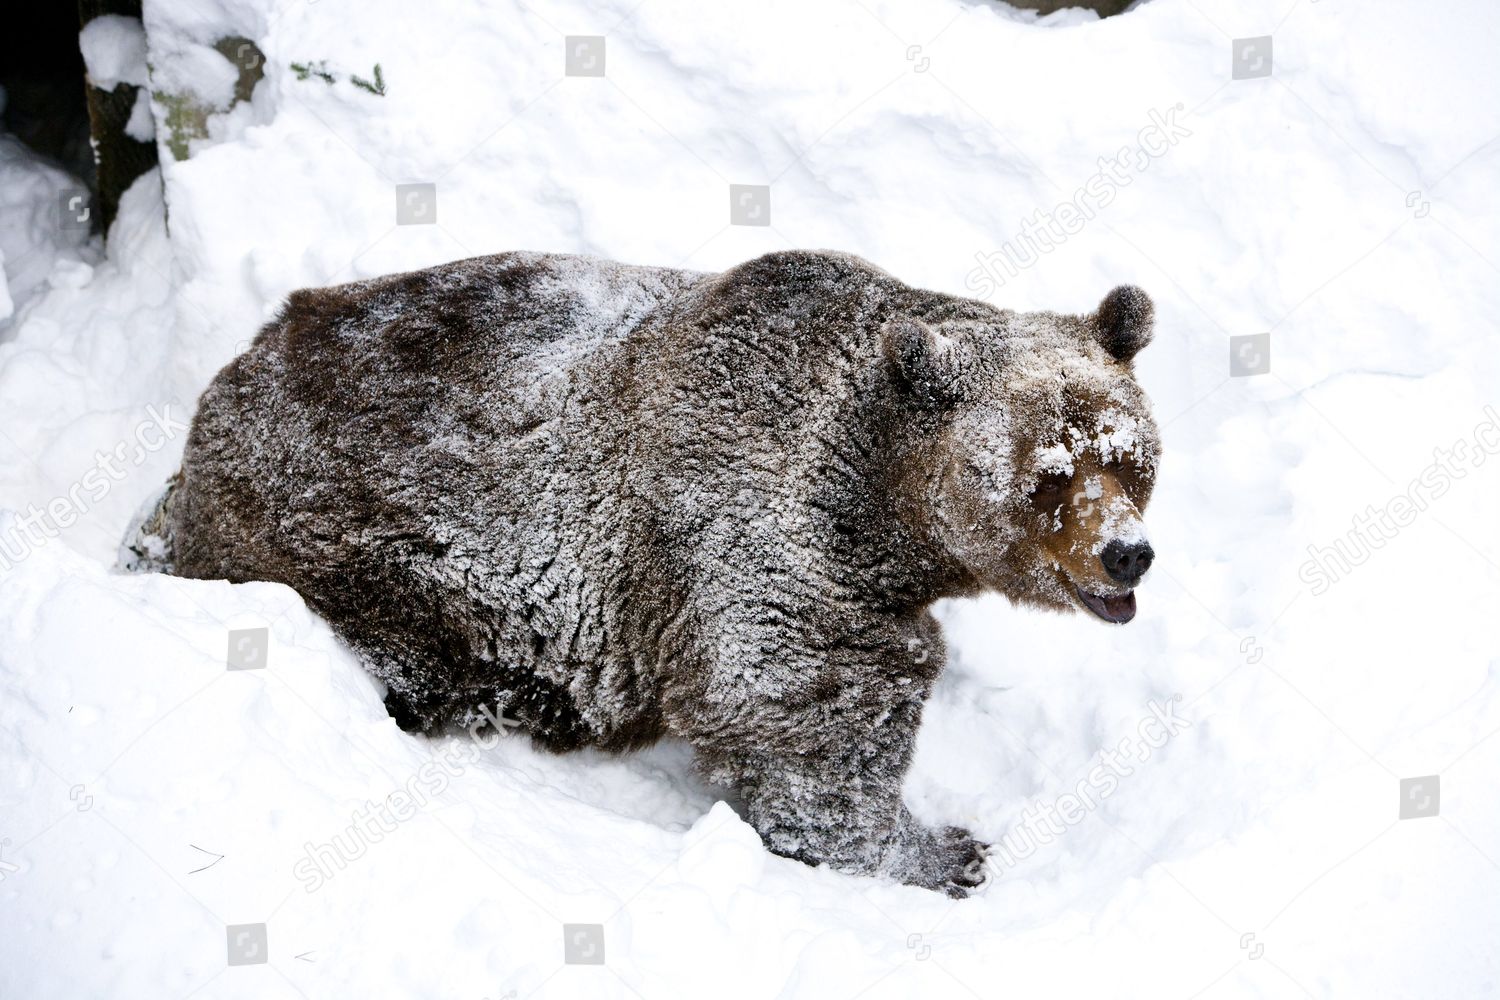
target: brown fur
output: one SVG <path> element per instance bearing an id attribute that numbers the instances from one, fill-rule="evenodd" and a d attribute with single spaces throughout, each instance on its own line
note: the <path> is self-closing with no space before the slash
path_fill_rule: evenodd
<path id="1" fill-rule="evenodd" d="M 945 660 L 931 604 L 939 598 L 993 588 L 1023 603 L 1074 610 L 1083 591 L 1123 600 L 1098 559 L 1112 534 L 1134 539 L 1155 472 L 1156 433 L 1129 360 L 1150 337 L 1149 299 L 1135 289 L 1118 289 L 1091 315 L 1021 314 L 914 288 L 848 254 L 796 251 L 768 255 L 715 275 L 540 254 L 506 254 L 291 296 L 284 310 L 203 394 L 177 484 L 149 519 L 161 538 L 137 541 L 138 563 L 195 577 L 280 581 L 296 588 L 351 644 L 389 689 L 388 706 L 403 727 L 430 731 L 496 703 L 548 748 L 630 749 L 669 733 L 693 742 L 708 774 L 743 790 L 748 818 L 776 853 L 962 894 L 975 886 L 982 847 L 963 831 L 918 825 L 899 798 L 923 704 Z"/>

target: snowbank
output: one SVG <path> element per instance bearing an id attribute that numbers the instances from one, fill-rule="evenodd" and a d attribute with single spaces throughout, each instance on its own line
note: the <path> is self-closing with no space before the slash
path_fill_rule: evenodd
<path id="1" fill-rule="evenodd" d="M 0 249 L 0 344 L 13 336 L 19 314 L 34 295 L 43 290 L 59 264 L 65 271 L 97 259 L 97 250 L 89 246 L 90 201 L 86 187 L 9 136 L 0 131 Z M 0 110 L 5 104 L 0 90 Z"/>
<path id="2" fill-rule="evenodd" d="M 1499 585 L 1492 416 L 1500 375 L 1489 326 L 1500 308 L 1495 83 L 1500 10 L 1478 0 L 1415 14 L 1397 3 L 1154 0 L 1107 22 L 1072 11 L 1043 19 L 956 0 L 888 0 L 867 4 L 444 4 L 147 0 L 145 29 L 163 77 L 223 103 L 229 68 L 171 77 L 231 34 L 264 52 L 264 79 L 164 171 L 170 238 L 153 175 L 128 193 L 105 260 L 92 248 L 57 250 L 36 224 L 60 182 L 30 166 L 0 233 L 15 314 L 0 349 L 0 596 L 0 995 L 261 996 L 921 996 L 1482 997 L 1495 992 L 1500 697 L 1491 616 Z M 992 598 L 945 607 L 954 660 L 927 713 L 907 797 L 924 820 L 965 825 L 1005 847 L 1002 876 L 982 898 L 961 902 L 770 858 L 675 744 L 631 758 L 545 758 L 514 738 L 489 746 L 403 736 L 385 716 L 375 686 L 290 590 L 110 573 L 125 520 L 175 467 L 186 408 L 289 290 L 522 246 L 713 270 L 788 245 L 851 249 L 909 281 L 1025 309 L 1085 310 L 1117 283 L 1138 283 L 1156 298 L 1158 335 L 1137 365 L 1163 425 L 1165 464 L 1147 523 L 1158 559 L 1129 628 L 1023 614 Z M 1235 65 L 1233 39 L 1274 36 L 1273 75 L 1232 80 Z M 731 225 L 730 185 L 768 185 L 768 225 Z M 564 74 L 598 52 L 566 36 L 605 36 L 604 77 Z M 33 245 L 48 268 L 16 282 L 12 268 Z M 437 221 L 397 224 L 411 193 Z"/>

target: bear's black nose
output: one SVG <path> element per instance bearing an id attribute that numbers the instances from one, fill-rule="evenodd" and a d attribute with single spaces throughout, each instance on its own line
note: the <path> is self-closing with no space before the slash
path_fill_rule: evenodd
<path id="1" fill-rule="evenodd" d="M 1100 559 L 1108 575 L 1117 582 L 1132 586 L 1139 581 L 1151 565 L 1154 558 L 1154 552 L 1148 543 L 1144 541 L 1126 543 L 1119 540 L 1113 540 L 1106 545 L 1100 555 Z"/>

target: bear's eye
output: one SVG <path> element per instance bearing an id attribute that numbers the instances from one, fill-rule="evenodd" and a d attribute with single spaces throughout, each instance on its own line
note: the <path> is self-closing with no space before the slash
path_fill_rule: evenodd
<path id="1" fill-rule="evenodd" d="M 1048 473 L 1039 477 L 1035 488 L 1032 493 L 1033 502 L 1040 508 L 1050 510 L 1068 501 L 1071 477 L 1062 473 Z"/>
<path id="2" fill-rule="evenodd" d="M 1108 468 L 1128 494 L 1135 496 L 1144 485 L 1142 470 L 1136 462 L 1129 457 L 1122 457 L 1111 464 Z"/>

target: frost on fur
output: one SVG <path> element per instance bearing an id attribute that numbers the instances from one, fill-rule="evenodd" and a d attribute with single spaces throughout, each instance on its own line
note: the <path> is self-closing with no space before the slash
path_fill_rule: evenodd
<path id="1" fill-rule="evenodd" d="M 983 847 L 961 829 L 927 830 L 910 817 L 899 795 L 925 701 L 945 656 L 930 604 L 942 597 L 995 589 L 1016 601 L 1119 620 L 1134 583 L 1105 561 L 1117 531 L 1134 539 L 1157 469 L 1157 439 L 1145 397 L 1119 354 L 1148 335 L 1149 299 L 1112 293 L 1098 315 L 1020 314 L 913 288 L 848 254 L 797 251 L 770 254 L 717 275 L 517 252 L 298 294 L 203 394 L 176 485 L 148 512 L 127 548 L 133 565 L 195 577 L 286 582 L 331 622 L 389 689 L 388 708 L 403 727 L 427 732 L 495 704 L 546 747 L 627 750 L 669 733 L 692 742 L 707 773 L 744 791 L 747 818 L 776 853 L 963 895 L 976 886 Z"/>

